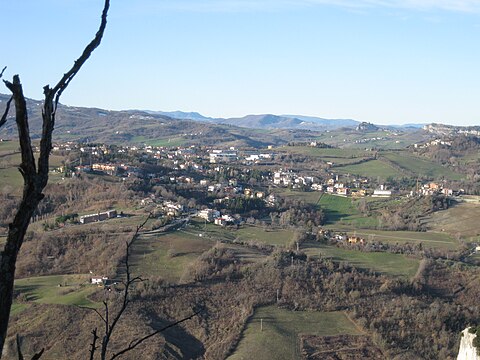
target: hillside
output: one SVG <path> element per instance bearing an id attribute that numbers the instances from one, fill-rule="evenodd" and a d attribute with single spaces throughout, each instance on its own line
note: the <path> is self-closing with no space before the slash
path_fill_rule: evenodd
<path id="1" fill-rule="evenodd" d="M 302 139 L 312 136 L 308 133 L 301 132 L 296 133 L 280 129 L 274 132 L 262 132 L 248 130 L 230 125 L 215 124 L 190 120 L 182 120 L 174 119 L 165 115 L 135 110 L 121 111 L 111 111 L 102 109 L 68 106 L 59 104 L 54 136 L 56 140 L 62 140 L 116 143 L 145 143 L 153 145 L 169 145 L 174 146 L 196 144 L 208 145 L 221 144 L 225 146 L 262 147 L 272 144 L 278 145 L 301 138 Z M 27 104 L 29 113 L 30 127 L 33 139 L 38 138 L 41 131 L 41 101 L 28 99 Z M 0 131 L 0 138 L 12 138 L 16 136 L 16 127 L 13 116 L 13 110 L 11 110 L 8 122 Z M 0 105 L 8 100 L 8 96 L 0 94 Z"/>
<path id="2" fill-rule="evenodd" d="M 271 129 L 294 129 L 317 130 L 317 131 L 326 130 L 337 129 L 344 126 L 355 126 L 359 122 L 352 120 L 341 120 L 325 119 L 314 117 L 291 115 L 284 115 L 280 116 L 269 114 L 263 114 L 261 115 L 248 115 L 241 118 L 220 119 L 216 119 L 215 122 L 223 124 L 230 124 L 242 127 L 250 128 Z"/>
<path id="3" fill-rule="evenodd" d="M 253 115 L 249 115 L 239 118 L 215 118 L 203 116 L 197 112 L 190 112 L 174 111 L 170 112 L 156 111 L 145 111 L 151 114 L 162 115 L 181 120 L 191 120 L 216 123 L 217 124 L 228 124 L 248 128 L 271 129 L 295 129 L 318 130 L 328 130 L 337 129 L 343 127 L 354 127 L 358 125 L 359 121 L 348 119 L 328 119 L 310 116 L 296 115 L 275 115 L 271 114 Z"/>
<path id="4" fill-rule="evenodd" d="M 59 104 L 54 137 L 60 141 L 69 141 L 146 144 L 160 146 L 201 145 L 216 145 L 254 148 L 285 144 L 294 141 L 319 141 L 339 147 L 362 147 L 369 146 L 395 148 L 404 148 L 414 143 L 428 140 L 432 136 L 420 129 L 413 131 L 409 129 L 381 127 L 355 129 L 359 123 L 353 120 L 332 120 L 303 116 L 249 115 L 242 118 L 228 119 L 214 119 L 205 117 L 198 113 L 141 111 L 137 110 L 113 111 L 95 108 L 68 106 Z M 41 101 L 27 99 L 32 139 L 38 138 L 41 130 Z M 0 131 L 0 138 L 10 139 L 16 136 L 16 127 L 11 109 L 9 121 Z M 0 107 L 8 100 L 8 96 L 0 93 Z"/>

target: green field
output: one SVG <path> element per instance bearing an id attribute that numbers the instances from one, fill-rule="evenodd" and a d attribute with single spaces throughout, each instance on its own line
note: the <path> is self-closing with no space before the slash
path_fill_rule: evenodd
<path id="1" fill-rule="evenodd" d="M 289 198 L 293 198 L 297 200 L 303 201 L 308 204 L 315 205 L 317 205 L 322 194 L 323 193 L 313 191 L 307 192 L 298 191 L 278 188 L 279 189 L 275 189 L 276 193 L 283 197 Z"/>
<path id="2" fill-rule="evenodd" d="M 246 224 L 241 226 L 239 229 L 232 229 L 227 227 L 223 227 L 212 224 L 206 224 L 200 220 L 190 221 L 190 225 L 187 227 L 186 231 L 192 234 L 197 234 L 201 233 L 205 238 L 215 241 L 224 241 L 231 242 L 236 241 L 249 242 L 249 241 L 279 246 L 284 246 L 293 238 L 294 231 L 289 229 L 266 229 L 260 226 L 255 226 Z"/>
<path id="3" fill-rule="evenodd" d="M 0 141 L 0 155 L 7 154 L 5 153 L 10 153 L 19 151 L 19 146 L 18 141 Z"/>
<path id="4" fill-rule="evenodd" d="M 324 336 L 339 335 L 345 334 L 352 335 L 357 335 L 361 334 L 353 322 L 350 321 L 343 312 L 327 312 L 293 311 L 278 308 L 274 306 L 257 308 L 253 317 L 249 320 L 243 333 L 240 341 L 235 351 L 228 359 L 233 360 L 251 359 L 262 360 L 300 359 L 299 343 L 298 339 L 300 334 L 304 334 Z"/>
<path id="5" fill-rule="evenodd" d="M 158 276 L 170 282 L 178 282 L 181 278 L 188 266 L 192 263 L 204 252 L 210 249 L 216 243 L 211 240 L 180 231 L 175 231 L 167 233 L 161 233 L 150 235 L 144 235 L 140 236 L 133 247 L 132 258 L 131 262 L 134 274 L 146 277 L 151 276 Z"/>
<path id="6" fill-rule="evenodd" d="M 457 241 L 448 234 L 444 232 L 425 232 L 403 231 L 392 231 L 370 230 L 359 229 L 354 232 L 351 232 L 350 235 L 354 235 L 362 237 L 370 241 L 380 241 L 384 243 L 389 243 L 393 244 L 397 243 L 401 244 L 410 243 L 415 244 L 420 243 L 425 247 L 432 248 L 455 249 L 459 247 L 459 242 Z"/>
<path id="7" fill-rule="evenodd" d="M 243 241 L 251 241 L 263 243 L 271 245 L 280 246 L 286 246 L 289 241 L 293 238 L 294 231 L 290 230 L 267 230 L 267 231 L 260 227 L 244 226 L 236 232 L 238 240 Z"/>
<path id="8" fill-rule="evenodd" d="M 10 166 L 12 167 L 0 168 L 0 190 L 2 190 L 4 186 L 10 186 L 14 188 L 20 188 L 21 185 L 23 181 L 22 175 L 21 174 L 16 166 Z"/>
<path id="9" fill-rule="evenodd" d="M 415 275 L 420 261 L 416 259 L 409 258 L 403 255 L 383 252 L 363 252 L 354 250 L 339 248 L 335 246 L 318 243 L 307 243 L 302 245 L 302 250 L 308 255 L 314 257 L 318 256 L 330 258 L 334 261 L 345 261 L 358 268 L 371 269 L 377 272 L 395 276 L 410 278 Z"/>
<path id="10" fill-rule="evenodd" d="M 352 150 L 355 149 L 364 150 L 372 147 L 384 149 L 404 149 L 409 145 L 422 141 L 422 136 L 420 132 L 406 132 L 404 133 L 396 131 L 375 131 L 361 132 L 350 130 L 346 131 L 342 129 L 340 130 L 334 130 L 324 133 L 315 140 L 346 149 Z"/>
<path id="11" fill-rule="evenodd" d="M 356 208 L 352 199 L 344 197 L 327 194 L 323 194 L 319 202 L 321 209 L 325 212 L 326 218 L 326 225 L 334 227 L 339 225 L 347 229 L 350 228 L 369 228 L 377 226 L 377 220 L 373 217 L 364 217 Z"/>
<path id="12" fill-rule="evenodd" d="M 20 192 L 23 181 L 21 174 L 18 168 L 21 162 L 21 155 L 18 153 L 12 154 L 12 148 L 18 147 L 18 144 L 13 145 L 12 142 L 8 142 L 9 146 L 3 146 L 4 142 L 0 142 L 0 190 L 3 190 L 4 186 L 11 186 Z M 54 169 L 62 165 L 64 158 L 63 156 L 50 155 L 49 161 L 50 169 Z M 49 173 L 50 183 L 59 181 L 63 175 L 56 173 Z M 35 157 L 38 157 L 38 153 L 34 153 Z"/>
<path id="13" fill-rule="evenodd" d="M 34 302 L 46 304 L 55 304 L 85 306 L 97 306 L 94 302 L 90 301 L 87 297 L 95 291 L 97 287 L 89 284 L 90 275 L 55 275 L 53 276 L 44 276 L 29 278 L 15 280 L 15 290 L 24 296 L 27 302 Z"/>
<path id="14" fill-rule="evenodd" d="M 428 217 L 427 226 L 433 231 L 444 232 L 455 238 L 460 238 L 468 242 L 473 241 L 478 241 L 480 236 L 480 221 L 477 220 L 480 218 L 480 204 L 472 203 L 459 203 L 447 210 L 434 213 Z"/>
<path id="15" fill-rule="evenodd" d="M 418 157 L 404 152 L 399 153 L 397 152 L 393 152 L 389 153 L 382 153 L 383 156 L 406 170 L 419 176 L 423 176 L 436 179 L 437 178 L 445 178 L 451 180 L 460 180 L 463 178 L 462 174 L 457 173 L 447 168 L 423 158 Z"/>
<path id="16" fill-rule="evenodd" d="M 356 159 L 367 157 L 372 155 L 372 152 L 367 152 L 363 150 L 350 149 L 330 148 L 318 148 L 307 146 L 293 146 L 291 147 L 283 147 L 282 150 L 285 150 L 290 153 L 297 154 L 305 155 L 315 157 L 325 158 L 326 161 L 340 162 L 343 161 L 352 161 Z"/>
<path id="17" fill-rule="evenodd" d="M 403 177 L 402 173 L 397 170 L 388 164 L 379 160 L 371 160 L 360 164 L 340 166 L 336 167 L 334 171 L 344 174 L 351 174 L 369 178 L 373 178 L 383 180 L 387 179 L 389 177 L 397 178 L 398 177 Z"/>

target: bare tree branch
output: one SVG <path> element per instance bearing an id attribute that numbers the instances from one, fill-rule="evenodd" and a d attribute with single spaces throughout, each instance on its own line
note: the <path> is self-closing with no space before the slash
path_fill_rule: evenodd
<path id="1" fill-rule="evenodd" d="M 48 164 L 49 156 L 52 146 L 52 134 L 54 127 L 57 107 L 60 97 L 69 84 L 96 48 L 100 45 L 107 23 L 107 16 L 110 5 L 110 0 L 105 0 L 101 18 L 101 22 L 98 30 L 94 38 L 85 48 L 80 57 L 76 60 L 71 68 L 52 89 L 48 85 L 44 87 L 45 102 L 42 113 L 43 121 L 42 135 L 40 143 L 40 153 L 38 163 L 39 173 L 42 178 L 42 183 L 46 184 L 48 177 Z"/>
<path id="2" fill-rule="evenodd" d="M 0 127 L 1 127 L 6 123 L 11 103 L 13 99 L 13 95 L 7 102 L 5 111 L 0 119 Z M 3 77 L 4 71 L 8 68 L 5 66 L 0 73 L 0 79 Z"/>
<path id="3" fill-rule="evenodd" d="M 9 100 L 7 102 L 5 110 L 0 120 L 0 127 L 1 127 L 6 123 L 8 115 L 10 109 L 11 103 L 13 99 L 13 96 L 11 96 Z"/>
<path id="4" fill-rule="evenodd" d="M 95 328 L 92 332 L 93 337 L 92 342 L 90 345 L 90 360 L 94 360 L 94 355 L 97 348 L 96 343 L 99 338 L 97 334 L 97 328 Z"/>
<path id="5" fill-rule="evenodd" d="M 145 226 L 148 221 L 152 216 L 152 214 L 149 214 L 142 224 L 138 225 L 135 232 L 132 236 L 131 240 L 126 242 L 126 253 L 125 258 L 126 276 L 126 280 L 124 283 L 124 288 L 121 306 L 110 325 L 109 320 L 109 310 L 108 305 L 106 301 L 104 301 L 105 309 L 105 322 L 106 330 L 102 341 L 101 358 L 102 360 L 106 359 L 107 349 L 113 332 L 118 322 L 124 313 L 128 306 L 130 302 L 130 287 L 136 282 L 138 282 L 138 278 L 133 278 L 133 280 L 131 276 L 130 263 L 130 252 L 131 247 L 135 242 L 138 237 L 140 230 Z"/>
<path id="6" fill-rule="evenodd" d="M 45 100 L 42 115 L 43 120 L 42 137 L 40 143 L 40 153 L 38 161 L 38 172 L 36 166 L 31 143 L 26 102 L 19 76 L 15 75 L 12 82 L 5 81 L 5 85 L 12 93 L 12 98 L 7 104 L 7 108 L 0 121 L 1 127 L 8 116 L 10 101 L 14 101 L 16 110 L 15 114 L 21 150 L 22 163 L 19 168 L 24 180 L 23 195 L 12 223 L 10 224 L 6 242 L 3 250 L 0 254 L 0 359 L 2 356 L 2 352 L 6 338 L 13 295 L 13 287 L 17 257 L 23 242 L 24 237 L 33 213 L 44 196 L 42 192 L 48 181 L 49 156 L 52 146 L 52 136 L 55 123 L 55 113 L 59 98 L 70 82 L 100 43 L 104 33 L 110 1 L 105 0 L 99 28 L 93 40 L 87 46 L 80 57 L 52 90 L 48 85 L 44 89 Z M 0 78 L 4 74 L 5 67 L 0 74 Z"/>
<path id="7" fill-rule="evenodd" d="M 24 358 L 23 354 L 21 350 L 20 339 L 19 335 L 17 333 L 16 337 L 16 341 L 17 351 L 18 360 L 24 360 Z M 40 359 L 44 352 L 44 348 L 42 348 L 42 350 L 38 353 L 33 355 L 31 359 L 32 360 L 36 360 Z"/>
<path id="8" fill-rule="evenodd" d="M 33 186 L 33 190 L 37 190 L 35 185 L 36 175 L 36 169 L 29 129 L 28 116 L 26 101 L 23 92 L 23 88 L 18 75 L 14 75 L 12 83 L 5 81 L 6 86 L 12 93 L 15 102 L 17 127 L 21 151 L 22 162 L 19 168 L 24 180 L 25 186 L 28 183 Z M 39 192 L 43 191 L 42 187 Z"/>
<path id="9" fill-rule="evenodd" d="M 24 360 L 24 358 L 21 350 L 20 339 L 19 335 L 17 333 L 16 337 L 16 341 L 17 351 L 18 360 Z"/>
<path id="10" fill-rule="evenodd" d="M 137 226 L 135 233 L 132 235 L 131 240 L 126 242 L 125 266 L 126 270 L 126 280 L 121 282 L 124 286 L 121 306 L 110 324 L 109 306 L 106 300 L 103 302 L 105 309 L 105 316 L 100 315 L 97 310 L 89 308 L 90 310 L 94 310 L 101 318 L 105 326 L 105 333 L 103 337 L 101 349 L 101 359 L 105 360 L 107 356 L 108 347 L 115 329 L 117 325 L 127 308 L 130 302 L 130 291 L 132 285 L 143 280 L 140 276 L 132 277 L 131 273 L 130 260 L 131 248 L 137 239 L 140 231 L 146 224 L 148 220 L 153 216 L 150 214 L 141 225 Z M 141 344 L 152 337 L 168 329 L 193 318 L 195 316 L 199 314 L 202 310 L 197 310 L 190 315 L 138 339 L 132 340 L 127 347 L 114 354 L 110 358 L 110 360 L 115 359 L 124 354 L 134 349 Z M 92 346 L 90 352 L 92 360 L 96 349 L 96 348 Z M 92 332 L 93 336 L 92 344 L 96 342 L 95 338 L 96 334 Z"/>
<path id="11" fill-rule="evenodd" d="M 111 360 L 112 360 L 134 349 L 139 345 L 150 338 L 168 329 L 186 321 L 191 319 L 197 315 L 202 311 L 198 310 L 187 317 L 166 326 L 158 330 L 154 331 L 154 332 L 139 339 L 132 341 L 128 347 L 114 354 L 110 359 Z"/>
<path id="12" fill-rule="evenodd" d="M 78 308 L 83 309 L 85 309 L 93 311 L 101 318 L 102 322 L 104 322 L 105 324 L 106 321 L 102 314 L 96 309 L 94 308 L 82 306 L 78 306 Z"/>
<path id="13" fill-rule="evenodd" d="M 60 97 L 65 89 L 78 72 L 83 65 L 88 59 L 92 53 L 100 44 L 106 27 L 107 21 L 107 16 L 110 4 L 110 0 L 106 0 L 104 6 L 103 11 L 101 17 L 101 23 L 99 28 L 94 38 L 87 46 L 84 50 L 82 54 L 74 63 L 72 67 L 62 78 L 52 90 L 50 95 L 52 96 L 51 101 L 55 96 L 55 102 L 54 111 L 56 111 Z"/>

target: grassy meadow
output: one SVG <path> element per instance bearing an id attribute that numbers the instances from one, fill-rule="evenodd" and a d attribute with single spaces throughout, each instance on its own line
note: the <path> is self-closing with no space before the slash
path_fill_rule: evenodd
<path id="1" fill-rule="evenodd" d="M 329 148 L 319 148 L 308 146 L 294 146 L 290 147 L 283 147 L 282 150 L 285 150 L 290 153 L 294 154 L 298 154 L 305 155 L 313 157 L 317 157 L 330 161 L 337 163 L 350 162 L 355 159 L 357 160 L 363 158 L 373 155 L 371 154 L 373 153 L 365 151 L 353 149 Z"/>
<path id="2" fill-rule="evenodd" d="M 251 241 L 268 244 L 269 245 L 282 246 L 286 246 L 291 239 L 292 239 L 294 235 L 294 231 L 289 229 L 273 230 L 266 230 L 262 228 L 250 226 L 246 226 L 241 228 L 236 232 L 238 240 L 247 242 Z"/>
<path id="3" fill-rule="evenodd" d="M 134 273 L 143 276 L 158 276 L 170 282 L 174 283 L 179 282 L 187 267 L 192 263 L 204 252 L 210 249 L 216 243 L 206 238 L 197 236 L 181 231 L 172 231 L 174 232 L 153 234 L 149 235 L 145 234 L 138 238 L 133 248 L 131 263 Z"/>
<path id="4" fill-rule="evenodd" d="M 299 348 L 299 335 L 304 334 L 324 336 L 347 334 L 352 335 L 362 334 L 351 320 L 342 312 L 326 312 L 292 311 L 274 306 L 257 308 L 255 313 L 248 322 L 237 347 L 233 354 L 226 359 L 233 360 L 247 360 L 254 359 L 258 360 L 283 359 L 301 359 Z"/>
<path id="5" fill-rule="evenodd" d="M 45 304 L 78 305 L 76 306 L 96 306 L 97 304 L 89 300 L 88 296 L 98 289 L 97 287 L 89 284 L 90 275 L 58 275 L 27 278 L 15 280 L 15 291 L 19 292 L 24 299 L 28 302 L 33 302 Z M 17 311 L 22 308 L 22 304 L 16 304 Z"/>
<path id="6" fill-rule="evenodd" d="M 358 211 L 352 198 L 338 196 L 327 194 L 323 194 L 318 203 L 321 209 L 325 212 L 326 218 L 326 223 L 327 227 L 335 226 L 335 227 L 339 225 L 347 229 L 354 228 L 369 228 L 377 226 L 377 219 L 373 217 L 366 217 Z"/>
<path id="7" fill-rule="evenodd" d="M 292 190 L 284 188 L 278 188 L 274 191 L 281 196 L 287 198 L 292 198 L 298 200 L 303 201 L 308 204 L 313 205 L 317 205 L 319 202 L 320 198 L 322 195 L 322 193 L 313 191 L 309 192 L 307 192 Z"/>
<path id="8" fill-rule="evenodd" d="M 267 229 L 260 226 L 248 225 L 249 224 L 243 225 L 238 229 L 230 229 L 232 228 L 218 226 L 211 223 L 206 224 L 199 219 L 190 222 L 190 225 L 184 230 L 194 235 L 202 234 L 203 237 L 215 241 L 224 241 L 231 242 L 235 241 L 248 242 L 256 242 L 270 245 L 281 246 L 285 246 L 292 238 L 294 234 L 294 231 L 290 229 Z"/>
<path id="9" fill-rule="evenodd" d="M 418 268 L 419 262 L 417 259 L 412 259 L 400 254 L 396 254 L 381 252 L 361 252 L 361 251 L 339 248 L 335 246 L 318 243 L 307 243 L 302 245 L 302 250 L 308 255 L 314 257 L 323 257 L 330 258 L 334 261 L 342 261 L 347 262 L 356 267 L 366 269 L 370 269 L 377 272 L 394 276 L 398 276 L 408 278 L 414 276 Z"/>
<path id="10" fill-rule="evenodd" d="M 351 165 L 339 166 L 335 167 L 335 171 L 341 174 L 352 174 L 357 175 L 362 177 L 377 178 L 381 180 L 385 180 L 389 177 L 397 178 L 403 176 L 401 172 L 396 169 L 388 164 L 379 160 L 371 160 L 363 163 Z"/>
<path id="11" fill-rule="evenodd" d="M 451 180 L 460 180 L 464 176 L 456 172 L 426 159 L 416 156 L 406 152 L 392 152 L 388 153 L 382 153 L 383 156 L 394 163 L 412 173 L 422 176 L 436 179 L 437 178 L 445 178 Z"/>
<path id="12" fill-rule="evenodd" d="M 447 210 L 434 213 L 428 217 L 428 220 L 427 224 L 432 231 L 440 232 L 444 232 L 455 238 L 462 239 L 468 242 L 471 241 L 479 241 L 480 237 L 480 223 L 478 220 L 480 217 L 480 204 L 472 203 L 459 203 Z"/>
<path id="13" fill-rule="evenodd" d="M 370 241 L 380 241 L 384 243 L 397 244 L 395 243 L 402 244 L 408 243 L 415 244 L 421 243 L 424 247 L 444 249 L 455 249 L 459 247 L 460 243 L 447 233 L 443 232 L 426 232 L 404 231 L 394 231 L 368 230 L 360 229 L 350 233 L 350 235 L 356 235 L 364 238 Z"/>
<path id="14" fill-rule="evenodd" d="M 19 146 L 17 141 L 4 141 L 0 143 L 0 191 L 6 186 L 16 189 L 17 193 L 20 191 L 23 183 L 23 179 L 18 169 L 21 162 L 21 155 L 19 151 Z M 51 170 L 61 166 L 64 160 L 64 156 L 50 155 L 49 160 L 49 165 Z M 59 181 L 63 175 L 50 173 L 49 176 L 50 177 L 49 181 L 52 182 Z M 38 152 L 33 155 L 38 158 Z"/>

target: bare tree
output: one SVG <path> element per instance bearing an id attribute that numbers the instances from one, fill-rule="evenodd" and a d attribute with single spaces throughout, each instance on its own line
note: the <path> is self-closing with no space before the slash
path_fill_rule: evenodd
<path id="1" fill-rule="evenodd" d="M 15 116 L 21 152 L 21 162 L 19 169 L 23 177 L 24 182 L 22 198 L 12 222 L 9 226 L 7 240 L 0 257 L 0 359 L 6 338 L 12 301 L 15 272 L 17 258 L 32 216 L 39 203 L 44 197 L 43 191 L 48 181 L 49 157 L 52 146 L 52 138 L 59 99 L 64 91 L 95 49 L 100 45 L 107 23 L 107 17 L 110 1 L 105 0 L 99 28 L 94 38 L 85 48 L 83 52 L 68 72 L 64 74 L 58 83 L 52 88 L 48 85 L 44 87 L 44 102 L 42 112 L 43 123 L 40 144 L 40 150 L 37 163 L 34 155 L 30 135 L 26 101 L 19 75 L 14 75 L 12 82 L 4 80 L 5 85 L 11 91 L 12 95 L 0 120 L 0 127 L 7 122 L 8 114 L 12 100 L 15 106 Z M 2 78 L 5 67 L 0 74 Z"/>
<path id="2" fill-rule="evenodd" d="M 103 314 L 95 308 L 86 308 L 94 311 L 100 317 L 104 327 L 104 331 L 102 341 L 100 347 L 100 356 L 101 360 L 106 360 L 109 345 L 116 327 L 131 302 L 131 292 L 135 284 L 144 281 L 140 276 L 132 277 L 130 261 L 131 249 L 138 237 L 140 231 L 151 217 L 151 214 L 141 225 L 137 226 L 136 230 L 131 239 L 126 242 L 126 250 L 124 262 L 125 264 L 125 280 L 121 281 L 123 288 L 122 296 L 120 306 L 116 313 L 112 315 L 109 303 L 105 300 L 103 301 L 104 309 Z M 162 332 L 168 329 L 193 318 L 201 312 L 200 308 L 194 309 L 190 315 L 154 331 L 147 335 L 132 340 L 129 345 L 111 355 L 110 360 L 115 359 L 134 349 L 145 341 Z M 93 360 L 96 352 L 99 348 L 96 343 L 100 339 L 96 327 L 92 332 L 92 342 L 90 345 L 90 359 Z"/>

